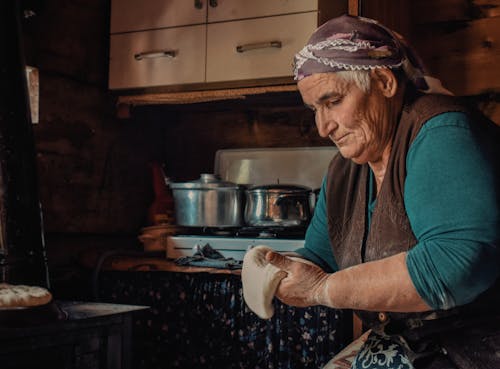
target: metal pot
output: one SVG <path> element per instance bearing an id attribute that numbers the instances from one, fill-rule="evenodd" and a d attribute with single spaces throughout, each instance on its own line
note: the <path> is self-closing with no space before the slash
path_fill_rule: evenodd
<path id="1" fill-rule="evenodd" d="M 312 190 L 306 186 L 288 185 L 262 185 L 260 186 L 254 186 L 246 190 L 245 223 L 250 226 L 283 226 L 287 227 L 296 226 L 304 226 L 309 223 L 311 216 L 311 202 Z"/>
<path id="2" fill-rule="evenodd" d="M 175 183 L 170 183 L 174 199 L 176 220 L 178 225 L 198 227 L 237 227 L 243 225 L 243 210 L 244 188 L 234 183 L 222 181 L 213 174 L 201 174 L 199 179 L 191 182 Z"/>

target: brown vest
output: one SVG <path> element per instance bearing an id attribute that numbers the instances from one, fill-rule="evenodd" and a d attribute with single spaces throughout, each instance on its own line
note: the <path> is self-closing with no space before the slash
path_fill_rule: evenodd
<path id="1" fill-rule="evenodd" d="M 367 165 L 358 165 L 338 154 L 329 165 L 327 188 L 328 230 L 334 255 L 339 268 L 343 269 L 350 266 L 391 256 L 409 250 L 417 243 L 407 216 L 403 198 L 406 173 L 406 157 L 411 144 L 424 124 L 433 117 L 441 113 L 466 110 L 455 98 L 441 95 L 425 95 L 417 98 L 410 104 L 404 106 L 399 124 L 396 130 L 386 174 L 377 197 L 377 202 L 373 212 L 369 231 L 366 235 L 368 182 L 369 169 Z M 356 312 L 368 327 L 378 323 L 378 313 L 368 312 Z M 406 314 L 398 313 L 390 313 L 392 319 L 406 319 L 424 316 L 417 313 Z M 362 254 L 364 244 L 364 257 Z"/>

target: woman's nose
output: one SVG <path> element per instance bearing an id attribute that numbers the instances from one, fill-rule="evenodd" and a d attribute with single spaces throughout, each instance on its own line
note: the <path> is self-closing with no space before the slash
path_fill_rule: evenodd
<path id="1" fill-rule="evenodd" d="M 325 138 L 327 137 L 335 130 L 336 126 L 335 120 L 327 114 L 322 110 L 317 110 L 316 113 L 315 119 L 318 132 L 321 137 Z"/>

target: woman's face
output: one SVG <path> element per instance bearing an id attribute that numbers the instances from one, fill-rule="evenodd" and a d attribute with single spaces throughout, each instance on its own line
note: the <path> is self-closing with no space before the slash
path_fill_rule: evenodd
<path id="1" fill-rule="evenodd" d="M 389 100 L 381 93 L 377 83 L 373 79 L 370 93 L 363 92 L 355 83 L 344 80 L 334 73 L 318 73 L 307 77 L 298 82 L 298 87 L 304 103 L 314 111 L 317 129 L 321 137 L 329 137 L 338 148 L 343 157 L 350 159 L 359 164 L 380 160 L 383 153 L 390 143 L 393 131 L 391 125 Z"/>

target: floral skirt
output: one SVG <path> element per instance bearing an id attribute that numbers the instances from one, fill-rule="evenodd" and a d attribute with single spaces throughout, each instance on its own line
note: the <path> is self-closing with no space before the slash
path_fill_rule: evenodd
<path id="1" fill-rule="evenodd" d="M 404 341 L 397 336 L 389 336 L 375 332 L 370 330 L 353 342 L 333 358 L 323 369 L 415 369 L 405 347 Z"/>
<path id="2" fill-rule="evenodd" d="M 357 354 L 353 361 L 351 368 L 356 369 L 386 369 L 390 368 L 405 369 L 415 369 L 411 362 L 402 343 L 395 337 L 390 337 L 381 335 L 371 332 L 368 337 L 365 343 Z"/>

